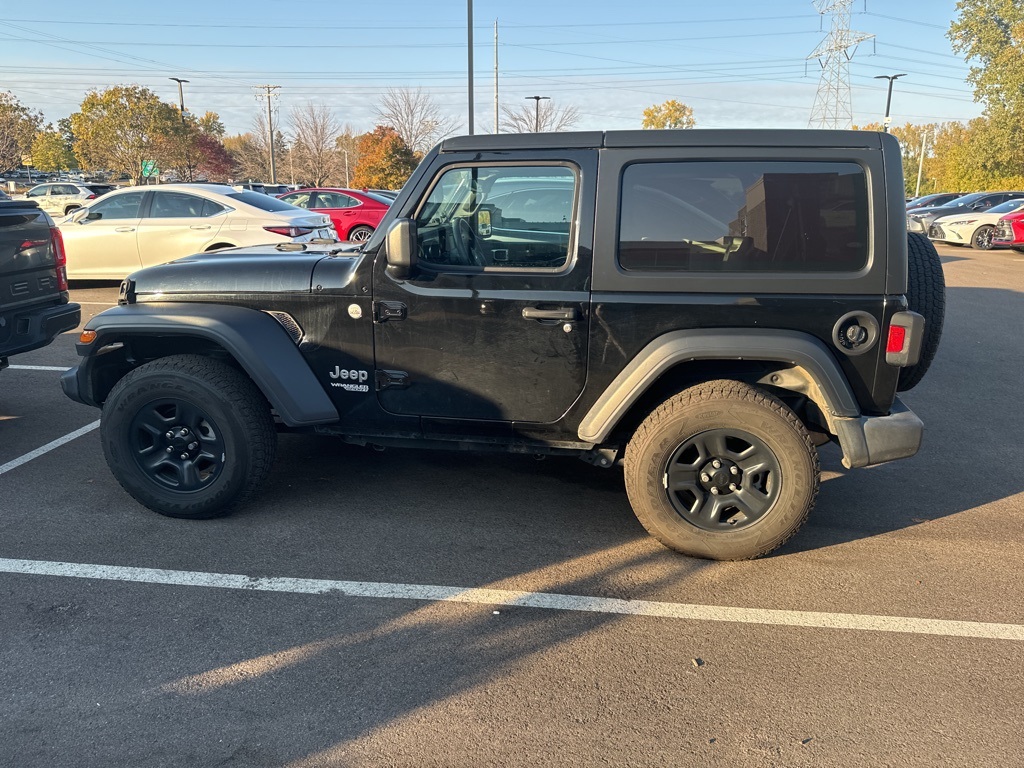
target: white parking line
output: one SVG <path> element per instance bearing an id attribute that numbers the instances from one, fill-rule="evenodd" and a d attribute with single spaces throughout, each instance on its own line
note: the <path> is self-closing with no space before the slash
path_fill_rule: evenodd
<path id="1" fill-rule="evenodd" d="M 7 370 L 23 370 L 46 371 L 56 371 L 63 372 L 69 370 L 69 368 L 64 366 L 43 366 L 21 365 L 10 365 Z"/>
<path id="2" fill-rule="evenodd" d="M 101 425 L 99 420 L 98 420 L 85 426 L 34 450 L 18 458 L 4 464 L 0 466 L 0 475 L 16 468 L 77 438 L 94 430 Z"/>
<path id="3" fill-rule="evenodd" d="M 305 594 L 336 594 L 348 597 L 451 602 L 654 617 L 683 620 L 745 623 L 763 625 L 886 632 L 1017 641 L 1024 641 L 1024 625 L 887 616 L 744 608 L 605 598 L 574 595 L 426 585 L 247 576 L 243 575 L 0 558 L 0 573 L 53 576 L 194 587 L 205 587 Z"/>

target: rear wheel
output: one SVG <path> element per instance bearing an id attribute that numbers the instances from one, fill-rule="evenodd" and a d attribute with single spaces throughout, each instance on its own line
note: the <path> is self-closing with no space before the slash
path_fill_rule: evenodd
<path id="1" fill-rule="evenodd" d="M 975 230 L 972 237 L 971 244 L 973 248 L 981 250 L 988 250 L 992 249 L 992 238 L 994 230 L 994 226 L 990 225 L 984 225 Z"/>
<path id="2" fill-rule="evenodd" d="M 359 225 L 350 230 L 348 237 L 348 241 L 353 242 L 365 242 L 371 237 L 374 231 L 372 227 L 364 225 Z"/>
<path id="3" fill-rule="evenodd" d="M 650 534 L 668 547 L 688 555 L 718 560 L 743 560 L 765 555 L 783 544 L 800 528 L 813 506 L 818 491 L 820 470 L 817 451 L 803 423 L 785 404 L 764 391 L 738 381 L 718 380 L 691 387 L 666 401 L 646 418 L 629 442 L 625 456 L 625 487 L 635 514 Z"/>
<path id="4" fill-rule="evenodd" d="M 103 407 L 101 434 L 104 452 L 112 473 L 128 493 L 145 506 L 169 517 L 198 519 L 224 515 L 242 503 L 255 491 L 270 469 L 276 446 L 276 432 L 268 403 L 248 376 L 224 362 L 194 355 L 177 355 L 153 361 L 128 372 L 114 387 Z"/>

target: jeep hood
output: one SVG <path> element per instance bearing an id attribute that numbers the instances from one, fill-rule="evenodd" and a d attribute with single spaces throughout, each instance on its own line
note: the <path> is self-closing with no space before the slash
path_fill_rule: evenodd
<path id="1" fill-rule="evenodd" d="M 143 269 L 128 275 L 136 296 L 160 294 L 177 295 L 252 293 L 309 293 L 317 275 L 316 283 L 332 291 L 344 291 L 350 284 L 360 257 L 359 253 L 336 253 L 337 248 L 299 251 L 285 251 L 273 246 L 259 246 L 226 250 L 189 256 L 172 262 Z"/>

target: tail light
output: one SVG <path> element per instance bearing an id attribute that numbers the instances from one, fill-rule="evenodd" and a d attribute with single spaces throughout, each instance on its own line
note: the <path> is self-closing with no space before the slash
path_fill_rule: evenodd
<path id="1" fill-rule="evenodd" d="M 61 292 L 69 290 L 67 274 L 67 259 L 61 231 L 56 227 L 51 227 L 51 244 L 55 259 L 58 288 Z"/>
<path id="2" fill-rule="evenodd" d="M 924 332 L 925 321 L 923 316 L 915 312 L 904 311 L 895 313 L 891 319 L 886 340 L 885 357 L 887 363 L 901 367 L 913 366 L 919 361 Z"/>
<path id="3" fill-rule="evenodd" d="M 94 193 L 89 195 L 84 199 L 88 200 L 91 200 L 96 198 L 96 194 Z"/>
<path id="4" fill-rule="evenodd" d="M 294 226 L 265 226 L 264 229 L 269 232 L 290 238 L 298 237 L 310 234 L 314 228 Z"/>

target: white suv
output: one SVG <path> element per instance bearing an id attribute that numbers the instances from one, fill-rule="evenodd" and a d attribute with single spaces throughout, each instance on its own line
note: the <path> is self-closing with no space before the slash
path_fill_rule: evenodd
<path id="1" fill-rule="evenodd" d="M 29 190 L 24 198 L 35 201 L 41 209 L 56 217 L 62 217 L 79 208 L 83 207 L 87 201 L 95 199 L 110 189 L 106 186 L 95 189 L 91 186 L 70 182 L 58 182 L 38 185 Z"/>

